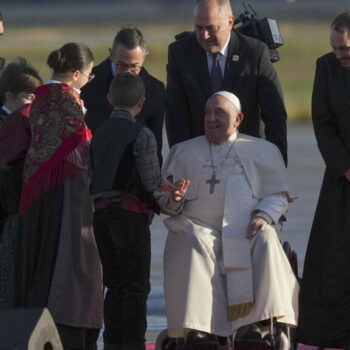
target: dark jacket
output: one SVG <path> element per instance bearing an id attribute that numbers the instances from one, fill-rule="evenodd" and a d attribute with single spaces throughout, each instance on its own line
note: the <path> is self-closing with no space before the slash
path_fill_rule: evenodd
<path id="1" fill-rule="evenodd" d="M 96 77 L 82 89 L 81 96 L 87 109 L 86 118 L 86 122 L 93 134 L 101 124 L 108 119 L 112 111 L 112 107 L 109 103 L 106 97 L 113 77 L 111 69 L 111 62 L 109 58 L 106 59 L 92 70 Z M 139 75 L 145 84 L 146 92 L 146 99 L 143 107 L 140 113 L 136 118 L 138 122 L 147 127 L 154 133 L 158 147 L 158 158 L 162 163 L 162 157 L 161 153 L 162 145 L 162 134 L 164 115 L 165 93 L 164 84 L 149 74 L 143 67 Z"/>
<path id="2" fill-rule="evenodd" d="M 140 123 L 132 122 L 122 116 L 129 113 L 124 111 L 118 111 L 98 128 L 95 133 L 90 145 L 90 160 L 92 168 L 92 177 L 90 187 L 90 194 L 95 195 L 107 192 L 117 192 L 121 198 L 128 194 L 136 196 L 140 200 L 153 206 L 153 198 L 152 193 L 146 191 L 140 180 L 140 176 L 137 169 L 134 153 L 135 142 L 144 127 Z"/>
<path id="3" fill-rule="evenodd" d="M 318 59 L 312 98 L 312 119 L 318 146 L 325 162 L 326 168 L 308 244 L 305 258 L 299 306 L 298 342 L 316 345 L 322 348 L 333 348 L 350 349 L 350 280 L 348 276 L 350 268 L 350 184 L 344 176 L 344 172 L 350 168 L 350 69 L 343 68 L 332 52 Z"/>
<path id="4" fill-rule="evenodd" d="M 286 115 L 280 83 L 270 60 L 267 47 L 262 42 L 232 31 L 230 39 L 223 84 L 223 89 L 237 95 L 241 101 L 242 111 L 245 117 L 239 129 L 243 133 L 256 137 L 260 136 L 260 118 L 265 124 L 265 131 L 266 139 L 277 145 L 283 156 L 286 163 L 287 159 Z M 187 139 L 204 134 L 204 126 L 205 104 L 211 94 L 211 90 L 206 53 L 196 40 L 195 33 L 191 34 L 174 42 L 169 46 L 167 72 L 166 107 L 166 124 L 167 134 L 170 146 Z"/>

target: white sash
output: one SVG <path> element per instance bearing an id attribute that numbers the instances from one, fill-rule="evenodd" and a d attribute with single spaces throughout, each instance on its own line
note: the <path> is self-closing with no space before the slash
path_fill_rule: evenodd
<path id="1" fill-rule="evenodd" d="M 238 174 L 227 178 L 225 205 L 223 221 L 222 237 L 224 265 L 227 277 L 228 315 L 230 322 L 239 318 L 244 317 L 249 314 L 253 306 L 253 293 L 252 266 L 250 250 L 250 242 L 245 236 L 246 229 L 250 219 L 250 215 L 254 206 L 258 201 L 252 197 L 252 190 L 244 174 Z"/>

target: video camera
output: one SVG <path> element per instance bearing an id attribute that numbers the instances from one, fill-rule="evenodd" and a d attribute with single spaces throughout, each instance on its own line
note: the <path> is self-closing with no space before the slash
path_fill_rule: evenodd
<path id="1" fill-rule="evenodd" d="M 234 22 L 235 29 L 242 34 L 255 38 L 263 42 L 268 46 L 270 54 L 270 58 L 271 62 L 275 62 L 279 61 L 280 57 L 277 48 L 283 45 L 283 41 L 280 33 L 278 25 L 276 20 L 268 18 L 258 18 L 257 14 L 251 5 L 246 5 L 243 0 L 242 4 L 244 8 L 244 12 L 237 17 Z M 236 27 L 239 23 L 240 25 Z"/>

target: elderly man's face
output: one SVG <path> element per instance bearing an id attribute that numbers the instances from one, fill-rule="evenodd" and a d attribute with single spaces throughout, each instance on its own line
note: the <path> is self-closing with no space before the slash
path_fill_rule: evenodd
<path id="1" fill-rule="evenodd" d="M 129 49 L 120 43 L 114 50 L 110 50 L 110 59 L 113 61 L 115 69 L 117 73 L 127 72 L 131 72 L 135 74 L 139 74 L 141 70 L 147 53 L 146 54 L 140 45 L 135 48 Z"/>
<path id="2" fill-rule="evenodd" d="M 339 32 L 335 30 L 332 30 L 330 36 L 330 42 L 333 49 L 333 52 L 337 59 L 343 67 L 345 67 L 350 68 L 350 31 L 345 29 L 343 32 Z"/>
<path id="3" fill-rule="evenodd" d="M 228 139 L 228 137 L 234 133 L 237 129 L 243 119 L 243 114 L 239 112 L 237 108 L 227 99 L 220 95 L 213 95 L 207 102 L 205 112 L 205 134 L 210 141 L 216 144 L 220 144 Z"/>
<path id="4" fill-rule="evenodd" d="M 234 22 L 234 17 L 227 11 L 226 7 L 220 7 L 215 0 L 211 0 L 208 2 L 201 2 L 196 6 L 194 16 L 195 32 L 198 43 L 201 45 L 206 52 L 213 53 L 220 51 L 227 41 Z"/>

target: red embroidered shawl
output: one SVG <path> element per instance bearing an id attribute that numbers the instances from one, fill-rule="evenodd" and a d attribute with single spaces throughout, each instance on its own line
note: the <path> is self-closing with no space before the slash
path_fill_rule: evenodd
<path id="1" fill-rule="evenodd" d="M 31 206 L 34 199 L 41 193 L 46 192 L 62 183 L 73 174 L 76 169 L 83 163 L 87 164 L 89 141 L 91 138 L 91 132 L 86 126 L 82 109 L 82 103 L 79 95 L 73 88 L 66 84 L 54 83 L 40 86 L 35 92 L 36 97 L 31 107 L 30 116 L 29 120 L 31 125 L 32 135 L 31 143 L 25 161 L 23 176 L 23 180 L 21 202 L 20 208 L 22 215 L 25 215 Z"/>

